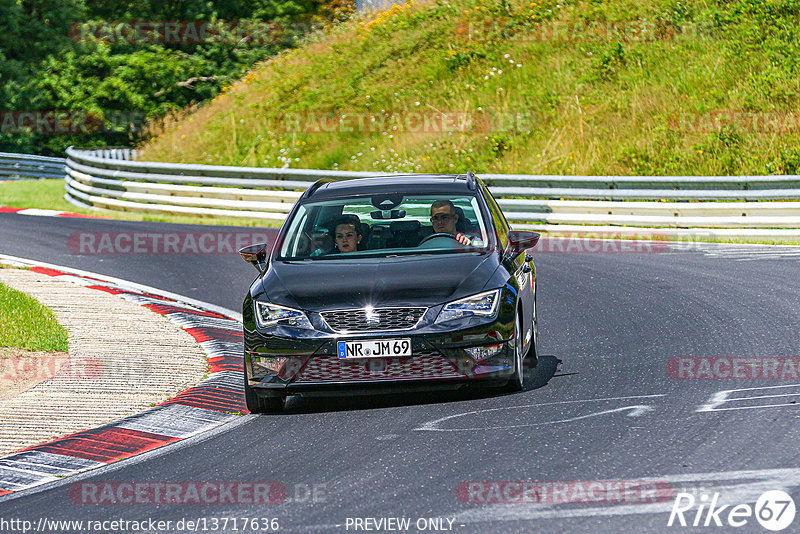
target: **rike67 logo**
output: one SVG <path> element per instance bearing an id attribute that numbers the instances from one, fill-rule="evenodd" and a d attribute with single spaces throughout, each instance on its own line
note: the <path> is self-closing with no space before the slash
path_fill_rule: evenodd
<path id="1" fill-rule="evenodd" d="M 733 505 L 729 504 L 719 505 L 720 493 L 714 493 L 712 497 L 703 492 L 697 499 L 692 493 L 677 493 L 668 522 L 668 526 L 717 527 L 730 527 L 737 528 L 746 525 L 753 516 L 763 528 L 775 532 L 783 530 L 790 526 L 794 520 L 796 512 L 795 504 L 791 496 L 784 491 L 776 490 L 764 492 L 757 500 L 754 507 L 745 503 Z"/>

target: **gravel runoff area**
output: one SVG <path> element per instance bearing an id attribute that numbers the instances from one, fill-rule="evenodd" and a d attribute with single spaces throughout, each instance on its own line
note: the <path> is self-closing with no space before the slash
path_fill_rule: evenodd
<path id="1" fill-rule="evenodd" d="M 0 400 L 0 456 L 72 433 L 91 428 L 135 413 L 166 400 L 202 380 L 208 369 L 204 351 L 190 335 L 165 317 L 136 304 L 105 292 L 87 288 L 75 283 L 19 269 L 0 269 L 0 282 L 28 294 L 53 310 L 58 321 L 67 329 L 69 358 L 45 358 L 36 365 L 5 361 L 1 379 L 16 380 L 23 371 L 36 385 L 16 395 Z"/>

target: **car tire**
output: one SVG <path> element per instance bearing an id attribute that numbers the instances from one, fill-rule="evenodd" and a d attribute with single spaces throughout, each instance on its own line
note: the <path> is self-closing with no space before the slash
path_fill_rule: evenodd
<path id="1" fill-rule="evenodd" d="M 531 344 L 525 357 L 528 368 L 533 369 L 537 367 L 538 363 L 538 327 L 536 311 L 536 300 L 534 296 L 533 311 L 533 322 L 532 326 L 533 332 L 533 341 Z"/>
<path id="2" fill-rule="evenodd" d="M 251 414 L 270 413 L 277 413 L 283 410 L 286 401 L 286 397 L 282 395 L 276 396 L 262 397 L 257 394 L 254 388 L 250 387 L 247 380 L 246 372 L 245 370 L 244 383 L 244 389 L 247 408 Z"/>
<path id="3" fill-rule="evenodd" d="M 504 392 L 518 392 L 522 390 L 524 385 L 524 374 L 523 365 L 522 342 L 523 344 L 521 322 L 519 313 L 517 313 L 515 318 L 514 335 L 514 371 L 503 389 Z"/>

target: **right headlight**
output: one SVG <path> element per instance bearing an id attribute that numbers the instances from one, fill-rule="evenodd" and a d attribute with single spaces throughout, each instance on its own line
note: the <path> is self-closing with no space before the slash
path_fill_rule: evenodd
<path id="1" fill-rule="evenodd" d="M 454 301 L 446 304 L 440 312 L 435 322 L 439 323 L 468 317 L 477 316 L 490 317 L 494 316 L 498 308 L 500 297 L 500 289 L 484 292 Z"/>
<path id="2" fill-rule="evenodd" d="M 314 329 L 306 315 L 301 311 L 264 302 L 256 301 L 254 304 L 257 323 L 259 327 L 264 328 L 275 326 L 284 326 L 307 329 Z"/>

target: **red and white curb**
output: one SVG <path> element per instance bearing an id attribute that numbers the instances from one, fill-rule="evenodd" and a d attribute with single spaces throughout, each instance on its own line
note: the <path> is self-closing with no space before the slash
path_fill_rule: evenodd
<path id="1" fill-rule="evenodd" d="M 27 266 L 33 272 L 71 280 L 88 288 L 115 294 L 165 316 L 193 336 L 207 353 L 209 366 L 208 378 L 159 405 L 132 416 L 31 447 L 0 459 L 0 496 L 48 483 L 63 477 L 119 461 L 207 431 L 236 419 L 238 415 L 248 413 L 242 392 L 243 354 L 242 326 L 236 314 L 211 305 L 203 306 L 195 301 L 190 304 L 182 300 L 140 289 L 138 285 L 72 269 L 61 268 L 18 258 L 0 256 L 0 262 Z"/>
<path id="2" fill-rule="evenodd" d="M 0 213 L 9 213 L 22 215 L 45 216 L 80 218 L 102 218 L 96 216 L 84 214 L 69 212 L 44 209 L 30 208 L 17 208 L 2 206 L 0 206 Z"/>

